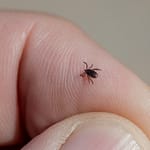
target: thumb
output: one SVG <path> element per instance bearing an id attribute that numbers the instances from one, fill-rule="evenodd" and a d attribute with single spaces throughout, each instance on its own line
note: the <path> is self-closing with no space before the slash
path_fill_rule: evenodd
<path id="1" fill-rule="evenodd" d="M 104 113 L 86 113 L 88 114 L 83 114 L 75 116 L 60 122 L 49 128 L 38 136 L 33 139 L 30 143 L 25 146 L 22 150 L 42 150 L 50 150 L 48 149 L 57 150 L 96 150 L 100 149 L 107 150 L 109 149 L 114 150 L 124 150 L 133 149 L 137 150 L 142 149 L 146 150 L 150 149 L 150 144 L 148 139 L 141 130 L 132 123 L 125 119 L 121 117 L 112 114 Z"/>

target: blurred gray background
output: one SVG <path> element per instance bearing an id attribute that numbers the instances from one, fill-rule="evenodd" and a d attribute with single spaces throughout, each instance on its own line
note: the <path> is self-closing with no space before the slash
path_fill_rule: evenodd
<path id="1" fill-rule="evenodd" d="M 0 0 L 0 9 L 9 9 L 32 10 L 52 13 L 63 16 L 71 20 L 83 28 L 87 33 L 115 57 L 118 59 L 129 68 L 134 71 L 137 75 L 149 84 L 150 84 L 150 23 L 150 0 L 23 0 Z"/>

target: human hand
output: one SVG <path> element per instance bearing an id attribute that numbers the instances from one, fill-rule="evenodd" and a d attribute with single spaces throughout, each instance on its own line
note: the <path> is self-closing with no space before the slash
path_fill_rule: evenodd
<path id="1" fill-rule="evenodd" d="M 52 16 L 30 13 L 0 12 L 0 29 L 1 33 L 0 43 L 1 47 L 0 52 L 0 95 L 1 99 L 0 104 L 0 145 L 4 147 L 9 146 L 11 150 L 13 146 L 20 144 L 23 150 L 80 150 L 111 149 L 115 150 L 132 149 L 138 149 L 138 146 L 145 150 L 150 150 L 150 145 L 149 141 L 150 135 L 150 92 L 148 87 L 135 75 L 114 59 L 95 43 L 91 40 L 81 31 L 71 23 L 59 18 Z M 99 73 L 99 77 L 94 80 L 94 85 L 90 84 L 79 75 L 84 69 L 83 60 L 90 64 L 94 64 L 94 66 L 103 70 Z M 30 138 L 27 144 L 24 144 L 28 138 Z"/>

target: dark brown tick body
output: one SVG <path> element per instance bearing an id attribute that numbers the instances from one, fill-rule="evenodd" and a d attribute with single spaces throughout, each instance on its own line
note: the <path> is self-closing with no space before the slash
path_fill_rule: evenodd
<path id="1" fill-rule="evenodd" d="M 91 68 L 93 67 L 93 63 L 89 68 L 88 65 L 86 62 L 82 62 L 86 65 L 86 69 L 83 70 L 85 71 L 81 74 L 80 75 L 80 76 L 85 77 L 85 75 L 88 79 L 89 83 L 92 82 L 92 85 L 94 83 L 92 79 L 90 78 L 97 78 L 98 77 L 98 73 L 95 71 L 99 71 L 102 69 L 95 68 Z"/>

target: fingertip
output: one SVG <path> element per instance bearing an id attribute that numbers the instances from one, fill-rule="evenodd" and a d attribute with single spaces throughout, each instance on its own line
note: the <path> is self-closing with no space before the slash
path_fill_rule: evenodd
<path id="1" fill-rule="evenodd" d="M 25 48 L 20 67 L 20 78 L 19 83 L 22 88 L 20 92 L 22 102 L 26 102 L 25 112 L 27 127 L 30 135 L 33 136 L 43 131 L 48 126 L 69 116 L 83 112 L 96 111 L 103 111 L 116 113 L 129 119 L 141 127 L 145 132 L 149 134 L 149 125 L 148 116 L 144 114 L 150 111 L 146 105 L 148 103 L 149 95 L 145 90 L 144 84 L 137 76 L 132 73 L 108 54 L 93 41 L 88 38 L 84 33 L 70 22 L 53 17 L 40 17 L 36 20 L 36 24 L 32 30 L 32 32 L 29 37 Z M 89 84 L 89 80 L 79 75 L 84 71 L 85 67 L 83 63 L 85 60 L 89 65 L 93 64 L 95 68 L 103 69 L 99 74 L 98 78 L 94 79 L 92 78 L 95 84 Z M 146 124 L 142 125 L 144 121 Z"/>
<path id="2" fill-rule="evenodd" d="M 35 149 L 39 150 L 41 149 L 45 150 L 50 149 L 75 150 L 76 149 L 81 150 L 85 149 L 89 150 L 94 149 L 129 149 L 143 149 L 147 150 L 150 148 L 150 144 L 148 139 L 141 130 L 132 123 L 126 119 L 116 115 L 107 113 L 86 113 L 88 114 L 77 115 L 70 118 L 64 120 L 50 127 L 38 136 L 36 137 L 22 149 L 24 150 Z"/>

